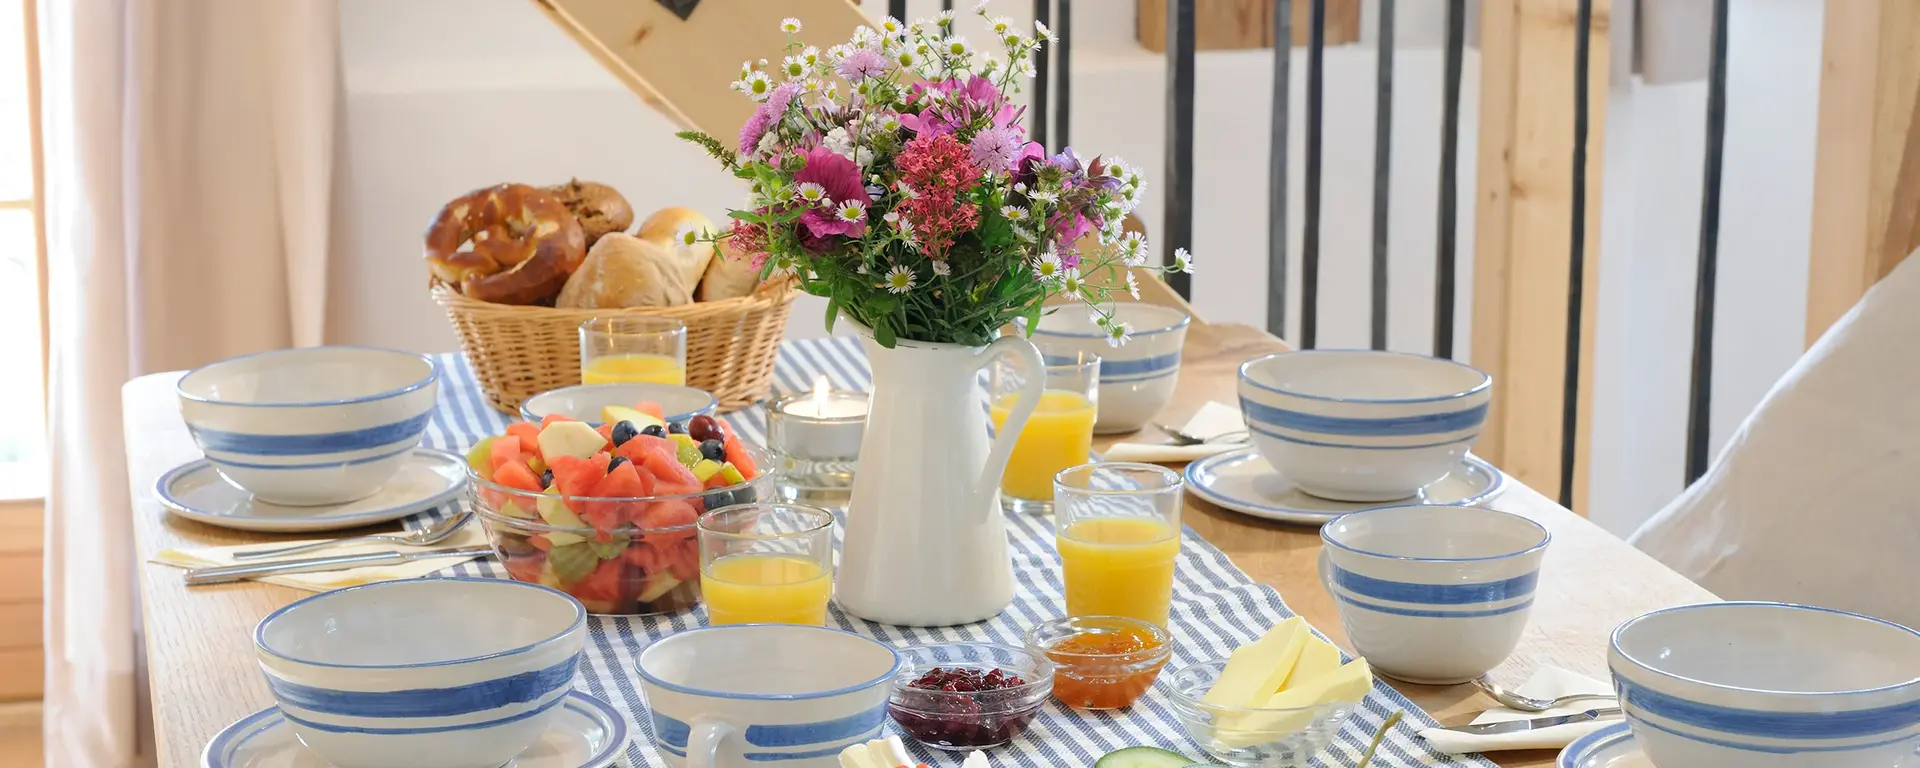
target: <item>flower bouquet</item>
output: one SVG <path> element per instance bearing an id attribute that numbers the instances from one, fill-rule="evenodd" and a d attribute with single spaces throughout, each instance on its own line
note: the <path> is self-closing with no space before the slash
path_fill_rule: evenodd
<path id="1" fill-rule="evenodd" d="M 1042 23 L 1030 37 L 1004 17 L 987 19 L 1003 55 L 989 55 L 955 33 L 951 11 L 908 25 L 889 16 L 875 29 L 861 25 L 848 42 L 822 50 L 799 41 L 800 21 L 786 18 L 787 54 L 778 64 L 745 62 L 734 88 L 760 104 L 733 145 L 692 130 L 679 136 L 700 143 L 734 175 L 751 182 L 751 209 L 734 211 L 728 232 L 703 235 L 731 239 L 732 252 L 751 254 L 764 276 L 791 273 L 806 292 L 829 299 L 827 325 L 844 313 L 865 326 L 883 348 L 899 339 L 981 346 L 1015 319 L 1025 317 L 1030 330 L 1051 297 L 1068 296 L 1089 307 L 1113 344 L 1125 343 L 1130 329 L 1112 316 L 1111 291 L 1139 291 L 1127 267 L 1147 265 L 1150 254 L 1143 234 L 1122 231 L 1123 218 L 1138 204 L 1145 186 L 1138 169 L 1115 157 L 1083 159 L 1070 148 L 1052 156 L 1024 133 L 1023 109 L 1008 100 L 1034 72 L 1033 54 L 1051 35 Z M 1162 271 L 1191 271 L 1191 257 L 1182 249 Z M 1098 247 L 1087 247 L 1086 236 L 1096 233 Z M 974 11 L 986 18 L 984 1 Z"/>

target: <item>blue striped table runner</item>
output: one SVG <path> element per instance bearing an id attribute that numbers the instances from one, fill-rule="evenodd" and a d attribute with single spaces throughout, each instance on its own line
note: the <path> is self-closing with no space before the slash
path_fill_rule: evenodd
<path id="1" fill-rule="evenodd" d="M 1276 590 L 1253 582 L 1221 552 L 1188 530 L 1183 537 L 1172 612 L 1176 649 L 1168 671 L 1188 664 L 1221 658 L 1292 614 Z M 1060 768 L 1091 765 L 1102 754 L 1126 746 L 1153 745 L 1201 758 L 1203 752 L 1187 736 L 1157 688 L 1124 713 L 1076 713 L 1051 702 L 1020 738 L 989 753 L 995 767 Z M 869 635 L 900 647 L 929 642 L 978 641 L 1020 645 L 1026 628 L 1061 615 L 1064 593 L 1049 521 L 1030 516 L 1009 515 L 1009 536 L 1016 579 L 1015 602 L 995 620 L 961 627 L 922 629 L 874 624 L 831 610 L 830 621 L 840 628 Z M 612 704 L 626 716 L 632 740 L 623 756 L 629 766 L 663 768 L 667 765 L 652 745 L 651 725 L 636 680 L 637 657 L 652 640 L 703 624 L 701 612 L 665 617 L 594 619 L 577 687 Z M 1383 744 L 1373 764 L 1382 768 L 1495 765 L 1481 757 L 1453 757 L 1430 750 L 1415 734 L 1438 723 L 1396 691 L 1379 682 L 1313 766 L 1352 766 L 1380 725 L 1394 710 L 1408 713 Z M 438 357 L 444 371 L 441 397 L 425 439 L 431 447 L 460 452 L 482 437 L 503 431 L 509 419 L 487 404 L 467 363 L 457 354 Z M 835 388 L 870 389 L 870 371 L 855 338 L 787 341 L 779 352 L 773 388 L 780 393 L 808 390 L 816 376 L 825 375 Z M 764 445 L 763 410 L 751 408 L 726 416 L 727 422 L 748 439 Z M 490 560 L 457 565 L 441 574 L 506 578 L 504 571 Z M 921 749 L 918 757 L 933 766 L 958 765 L 958 756 Z"/>

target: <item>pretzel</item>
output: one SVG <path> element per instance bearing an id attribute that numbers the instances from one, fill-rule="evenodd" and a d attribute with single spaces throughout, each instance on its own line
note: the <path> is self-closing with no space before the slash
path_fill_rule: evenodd
<path id="1" fill-rule="evenodd" d="M 576 218 L 552 195 L 529 185 L 509 183 L 474 191 L 445 205 L 426 231 L 424 255 L 435 278 L 458 287 L 468 297 L 493 303 L 530 305 L 552 298 L 585 258 L 584 234 Z M 471 250 L 458 250 L 471 241 Z"/>

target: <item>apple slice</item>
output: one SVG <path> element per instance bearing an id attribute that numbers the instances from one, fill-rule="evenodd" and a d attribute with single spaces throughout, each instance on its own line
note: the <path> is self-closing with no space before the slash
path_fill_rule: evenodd
<path id="1" fill-rule="evenodd" d="M 568 456 L 579 459 L 587 459 L 607 448 L 608 442 L 595 428 L 583 422 L 573 421 L 559 421 L 540 430 L 538 442 L 541 454 L 551 463 L 557 456 Z"/>

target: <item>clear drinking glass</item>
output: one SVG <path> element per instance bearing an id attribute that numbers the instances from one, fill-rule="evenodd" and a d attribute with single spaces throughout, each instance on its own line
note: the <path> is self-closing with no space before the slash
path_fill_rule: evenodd
<path id="1" fill-rule="evenodd" d="M 1012 508 L 1028 511 L 1045 511 L 1054 499 L 1054 476 L 1063 470 L 1089 461 L 1097 406 L 1100 358 L 1088 352 L 1044 356 L 1045 371 L 1032 372 L 1013 359 L 998 359 L 989 370 L 990 416 L 995 430 L 1001 429 L 1019 396 L 1019 392 L 1032 375 L 1044 375 L 1047 385 L 1034 412 L 1019 434 L 1002 478 L 1002 501 Z"/>
<path id="2" fill-rule="evenodd" d="M 1067 616 L 1122 616 L 1167 626 L 1174 572 L 1180 544 L 1183 481 L 1180 474 L 1160 466 L 1135 463 L 1093 463 L 1059 472 L 1055 479 L 1056 546 L 1063 560 Z"/>
<path id="3" fill-rule="evenodd" d="M 641 316 L 608 316 L 591 318 L 579 327 L 581 375 L 583 384 L 627 382 L 646 382 L 685 385 L 687 329 L 683 322 L 675 319 Z"/>
<path id="4" fill-rule="evenodd" d="M 777 623 L 825 626 L 832 589 L 832 534 L 835 518 L 824 509 L 798 504 L 760 503 L 724 507 L 707 513 L 699 520 L 698 533 L 703 591 L 706 595 L 710 625 L 750 623 Z"/>

